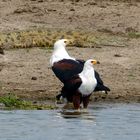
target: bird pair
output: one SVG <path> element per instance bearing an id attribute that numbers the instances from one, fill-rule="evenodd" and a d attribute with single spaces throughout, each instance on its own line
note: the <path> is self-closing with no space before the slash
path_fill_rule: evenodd
<path id="1" fill-rule="evenodd" d="M 80 108 L 80 104 L 83 103 L 83 108 L 87 108 L 89 103 L 89 98 L 91 95 L 93 91 L 105 91 L 105 94 L 106 92 L 111 90 L 106 86 L 105 86 L 99 75 L 97 71 L 95 71 L 93 65 L 100 63 L 94 59 L 90 59 L 86 61 L 82 60 L 79 60 L 75 58 L 70 56 L 66 50 L 66 46 L 71 43 L 71 41 L 66 39 L 62 39 L 57 41 L 56 41 L 54 45 L 54 49 L 52 55 L 50 59 L 50 63 L 52 70 L 56 76 L 63 84 L 63 86 L 59 95 L 57 95 L 57 99 L 60 99 L 61 95 L 64 98 L 66 98 L 68 102 L 72 102 L 74 106 L 75 109 L 79 109 Z"/>

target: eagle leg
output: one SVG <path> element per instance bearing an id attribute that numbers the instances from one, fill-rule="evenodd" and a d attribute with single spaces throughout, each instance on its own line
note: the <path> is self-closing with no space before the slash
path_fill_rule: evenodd
<path id="1" fill-rule="evenodd" d="M 88 107 L 90 95 L 88 96 L 86 96 L 82 98 L 83 104 L 83 108 L 87 108 Z"/>
<path id="2" fill-rule="evenodd" d="M 81 96 L 79 95 L 73 95 L 73 102 L 74 108 L 78 110 L 79 108 L 80 110 L 80 104 Z"/>

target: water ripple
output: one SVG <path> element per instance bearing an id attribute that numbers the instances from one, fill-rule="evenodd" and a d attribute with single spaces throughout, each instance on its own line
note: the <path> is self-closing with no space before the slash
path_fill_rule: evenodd
<path id="1" fill-rule="evenodd" d="M 79 114 L 68 114 L 68 112 L 63 112 L 58 110 L 54 110 L 48 111 L 50 110 L 34 111 L 0 111 L 0 140 L 39 140 L 65 140 L 63 139 L 72 140 L 70 139 L 77 140 L 115 140 L 119 140 L 117 139 L 124 140 L 140 140 L 140 132 L 139 134 L 140 126 L 140 104 L 98 104 L 94 105 L 91 105 L 86 113 L 81 111 Z"/>

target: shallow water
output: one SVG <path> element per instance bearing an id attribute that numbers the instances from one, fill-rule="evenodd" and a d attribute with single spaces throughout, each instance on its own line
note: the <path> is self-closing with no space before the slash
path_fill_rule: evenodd
<path id="1" fill-rule="evenodd" d="M 0 140 L 72 140 L 128 140 L 140 140 L 140 104 L 99 104 L 95 105 L 90 105 L 87 113 L 82 113 L 78 115 L 67 115 L 59 110 L 53 110 L 31 111 L 23 111 L 19 110 L 13 111 L 0 111 Z"/>

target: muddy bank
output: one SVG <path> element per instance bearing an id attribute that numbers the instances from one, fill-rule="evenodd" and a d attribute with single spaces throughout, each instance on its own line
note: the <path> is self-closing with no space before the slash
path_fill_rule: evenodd
<path id="1" fill-rule="evenodd" d="M 0 73 L 0 91 L 1 95 L 9 93 L 13 93 L 22 98 L 22 99 L 39 100 L 55 100 L 55 96 L 59 93 L 62 85 L 54 75 L 49 66 L 49 61 L 52 50 L 46 49 L 33 48 L 31 49 L 17 49 L 9 50 L 5 51 L 5 56 L 3 66 L 3 68 Z M 75 47 L 71 48 L 67 48 L 70 54 L 78 58 L 84 59 L 95 58 L 102 63 L 99 65 L 95 66 L 95 68 L 101 75 L 106 85 L 110 86 L 111 92 L 107 95 L 101 93 L 97 93 L 91 97 L 92 101 L 102 101 L 121 102 L 119 101 L 128 102 L 134 101 L 136 102 L 140 102 L 140 88 L 139 84 L 140 76 L 140 68 L 139 61 L 140 59 L 138 54 L 140 50 L 139 45 L 137 46 L 130 46 L 122 48 L 123 47 L 102 46 L 99 48 L 77 48 Z"/>
<path id="2" fill-rule="evenodd" d="M 77 48 L 75 44 L 68 49 L 69 53 L 75 57 L 83 59 L 95 58 L 102 63 L 94 68 L 101 74 L 104 83 L 110 87 L 111 91 L 108 95 L 101 93 L 97 93 L 90 98 L 94 102 L 98 101 L 115 102 L 140 102 L 140 58 L 139 54 L 140 50 L 140 2 L 136 0 L 131 1 L 125 0 L 112 1 L 108 0 L 98 0 L 100 1 L 92 0 L 83 1 L 60 0 L 55 1 L 53 0 L 27 0 L 23 1 L 17 0 L 2 0 L 0 3 L 0 47 L 5 48 L 5 55 L 4 57 L 0 55 L 0 97 L 12 92 L 22 99 L 37 101 L 54 101 L 56 96 L 61 88 L 61 83 L 56 79 L 49 66 L 49 61 L 52 50 L 51 48 L 54 41 L 64 35 L 69 38 L 80 41 L 79 47 L 86 47 L 84 48 Z M 35 48 L 40 46 L 43 48 Z M 26 48 L 24 49 L 16 49 L 18 48 Z M 34 48 L 27 48 L 32 47 Z M 13 48 L 15 49 L 8 49 Z"/>

